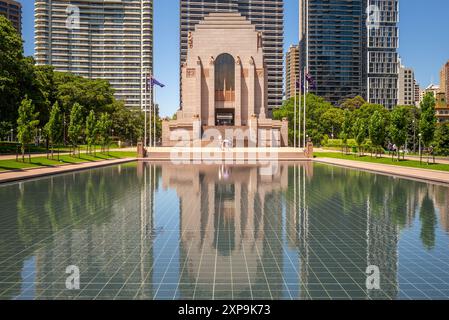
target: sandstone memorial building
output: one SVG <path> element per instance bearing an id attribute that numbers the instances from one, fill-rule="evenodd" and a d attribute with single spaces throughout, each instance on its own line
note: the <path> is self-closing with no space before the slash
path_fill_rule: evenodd
<path id="1" fill-rule="evenodd" d="M 247 19 L 238 13 L 211 13 L 197 25 L 194 32 L 189 33 L 187 59 L 181 67 L 182 79 L 182 109 L 177 112 L 175 120 L 165 120 L 162 125 L 162 146 L 186 145 L 211 146 L 222 140 L 231 141 L 233 146 L 241 147 L 252 146 L 283 147 L 288 145 L 288 120 L 274 120 L 267 118 L 267 71 L 263 53 L 263 37 Z"/>

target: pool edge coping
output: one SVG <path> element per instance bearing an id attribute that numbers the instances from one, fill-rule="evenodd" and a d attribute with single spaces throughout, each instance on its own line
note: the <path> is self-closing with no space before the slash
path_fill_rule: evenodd
<path id="1" fill-rule="evenodd" d="M 102 160 L 104 161 L 89 162 L 74 164 L 65 165 L 53 167 L 44 167 L 29 169 L 21 171 L 16 170 L 3 172 L 1 172 L 5 174 L 12 173 L 23 173 L 25 175 L 6 178 L 2 178 L 0 174 L 0 185 L 17 182 L 35 179 L 45 177 L 74 172 L 103 167 L 137 161 L 139 158 L 122 158 L 124 159 Z M 35 172 L 43 170 L 46 172 Z"/>
<path id="2" fill-rule="evenodd" d="M 425 174 L 430 172 L 435 173 L 449 174 L 449 172 L 441 171 L 440 170 L 424 169 L 409 167 L 401 166 L 399 168 L 412 170 L 416 171 L 421 175 L 415 175 L 387 170 L 395 169 L 399 167 L 398 166 L 386 164 L 374 164 L 385 167 L 385 169 L 367 168 L 359 165 L 365 163 L 360 161 L 354 160 L 350 160 L 330 158 L 314 158 L 313 161 L 318 163 L 337 166 L 340 167 L 355 169 L 373 173 L 380 174 L 388 176 L 393 176 L 406 179 L 430 183 L 437 184 L 441 184 L 445 186 L 449 186 L 449 180 L 442 179 L 438 179 L 426 176 Z M 345 161 L 349 161 L 351 163 L 339 162 L 339 160 Z"/>

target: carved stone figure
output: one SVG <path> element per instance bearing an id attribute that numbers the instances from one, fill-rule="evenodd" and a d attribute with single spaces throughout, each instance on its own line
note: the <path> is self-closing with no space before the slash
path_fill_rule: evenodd
<path id="1" fill-rule="evenodd" d="M 211 65 L 213 65 L 215 62 L 214 57 L 212 56 L 210 56 L 209 63 Z"/>
<path id="2" fill-rule="evenodd" d="M 239 56 L 237 56 L 236 61 L 236 65 L 241 65 L 241 60 Z"/>
<path id="3" fill-rule="evenodd" d="M 191 50 L 193 47 L 193 36 L 192 32 L 189 31 L 188 34 L 188 45 Z"/>
<path id="4" fill-rule="evenodd" d="M 263 43 L 262 36 L 262 32 L 258 32 L 257 35 L 257 46 L 258 48 L 262 48 Z"/>

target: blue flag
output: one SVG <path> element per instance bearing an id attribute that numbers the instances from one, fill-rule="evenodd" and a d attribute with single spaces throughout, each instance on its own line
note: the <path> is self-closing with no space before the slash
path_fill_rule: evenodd
<path id="1" fill-rule="evenodd" d="M 150 77 L 149 82 L 149 84 L 153 87 L 155 85 L 159 86 L 159 87 L 163 88 L 166 86 L 160 82 L 153 77 Z"/>

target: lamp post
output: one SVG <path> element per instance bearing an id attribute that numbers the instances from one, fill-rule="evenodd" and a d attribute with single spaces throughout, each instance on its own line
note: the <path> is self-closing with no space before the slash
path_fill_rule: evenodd
<path id="1" fill-rule="evenodd" d="M 422 155 L 421 144 L 421 140 L 422 134 L 420 133 L 418 134 L 419 140 L 419 150 L 420 164 L 422 164 Z"/>
<path id="2" fill-rule="evenodd" d="M 13 137 L 14 129 L 11 128 L 10 133 L 11 131 L 11 137 L 10 138 L 11 140 L 9 141 L 13 142 Z"/>
<path id="3" fill-rule="evenodd" d="M 65 147 L 67 145 L 66 136 L 66 120 L 65 115 L 64 113 L 63 126 L 63 141 Z"/>
<path id="4" fill-rule="evenodd" d="M 413 152 L 416 153 L 416 127 L 415 123 L 416 121 L 417 120 L 413 119 L 413 131 L 414 129 L 413 138 Z"/>
<path id="5" fill-rule="evenodd" d="M 42 129 L 40 127 L 38 131 L 38 135 L 37 146 L 41 147 L 40 146 L 41 138 Z"/>

